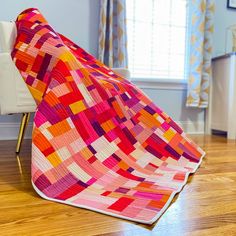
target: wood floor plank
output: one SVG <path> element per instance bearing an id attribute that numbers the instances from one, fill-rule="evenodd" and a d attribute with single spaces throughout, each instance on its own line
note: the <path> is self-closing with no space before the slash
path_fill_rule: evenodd
<path id="1" fill-rule="evenodd" d="M 160 219 L 153 226 L 148 226 L 119 219 L 83 209 L 47 201 L 38 196 L 31 186 L 30 173 L 31 144 L 30 140 L 25 140 L 23 144 L 23 148 L 18 158 L 14 153 L 16 141 L 0 141 L 0 235 L 34 235 L 56 235 L 65 236 L 70 235 L 75 236 L 79 235 L 84 236 L 88 235 L 119 236 L 143 236 L 147 235 L 170 236 L 192 236 L 219 235 L 236 236 L 236 145 L 235 141 L 229 141 L 225 138 L 220 136 L 192 136 L 193 139 L 205 150 L 207 154 L 196 174 L 190 176 L 187 184 L 183 189 L 181 193 L 174 198 L 171 205 Z"/>

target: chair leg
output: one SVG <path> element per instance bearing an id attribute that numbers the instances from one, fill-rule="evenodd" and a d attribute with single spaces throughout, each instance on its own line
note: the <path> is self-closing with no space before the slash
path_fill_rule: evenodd
<path id="1" fill-rule="evenodd" d="M 19 131 L 17 143 L 16 148 L 16 153 L 19 153 L 21 148 L 21 146 L 24 136 L 27 125 L 30 117 L 30 113 L 23 113 L 22 116 L 21 123 Z"/>

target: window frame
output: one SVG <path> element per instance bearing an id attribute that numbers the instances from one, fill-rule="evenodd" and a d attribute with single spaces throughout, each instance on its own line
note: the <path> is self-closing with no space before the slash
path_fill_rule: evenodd
<path id="1" fill-rule="evenodd" d="M 189 58 L 190 38 L 190 22 L 189 3 L 187 0 L 186 5 L 186 24 L 185 43 L 186 41 L 185 49 L 184 74 L 184 78 L 182 79 L 161 78 L 135 77 L 130 76 L 130 81 L 136 85 L 141 88 L 148 89 L 154 89 L 175 90 L 187 90 L 187 85 L 188 79 L 187 81 L 188 68 Z"/>

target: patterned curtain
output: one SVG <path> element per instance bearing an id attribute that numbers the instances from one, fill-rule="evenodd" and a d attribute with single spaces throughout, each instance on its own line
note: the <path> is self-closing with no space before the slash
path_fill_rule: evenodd
<path id="1" fill-rule="evenodd" d="M 100 13 L 99 36 L 99 43 L 98 52 L 99 60 L 105 64 L 110 67 L 117 67 L 115 68 L 127 67 L 127 43 L 126 20 L 126 7 L 125 0 L 100 0 Z"/>
<path id="2" fill-rule="evenodd" d="M 189 57 L 188 80 L 188 85 L 187 106 L 195 107 L 208 108 L 208 100 L 209 88 L 211 77 L 211 70 L 212 48 L 213 21 L 214 7 L 214 0 L 190 0 L 190 12 L 189 16 L 191 17 L 190 34 L 191 45 L 189 50 Z"/>

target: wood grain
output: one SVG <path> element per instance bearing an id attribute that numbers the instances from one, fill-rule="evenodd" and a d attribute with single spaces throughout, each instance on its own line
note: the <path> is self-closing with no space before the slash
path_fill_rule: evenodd
<path id="1" fill-rule="evenodd" d="M 231 236 L 236 235 L 236 143 L 219 136 L 191 136 L 207 153 L 200 168 L 194 175 L 190 176 L 188 183 L 184 188 L 182 192 L 175 197 L 171 205 L 160 219 L 154 225 L 150 226 L 134 223 L 86 210 L 44 200 L 37 195 L 33 189 L 30 182 L 30 157 L 31 153 L 30 140 L 24 141 L 22 150 L 18 159 L 14 152 L 15 150 L 16 141 L 0 141 L 0 235 L 58 235 L 62 236 L 67 235 L 80 235 L 84 236 L 88 235 L 125 236 L 165 235 L 172 236 L 184 235 L 188 236 L 223 235 Z"/>

